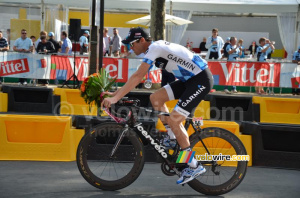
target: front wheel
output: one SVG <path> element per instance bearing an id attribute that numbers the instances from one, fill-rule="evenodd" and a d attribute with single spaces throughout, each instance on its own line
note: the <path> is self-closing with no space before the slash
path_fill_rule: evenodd
<path id="1" fill-rule="evenodd" d="M 136 133 L 129 128 L 125 128 L 124 125 L 113 123 L 106 123 L 95 126 L 91 130 L 91 131 L 84 136 L 79 144 L 77 151 L 77 165 L 81 174 L 87 182 L 97 188 L 104 190 L 116 190 L 124 188 L 134 182 L 140 174 L 144 165 L 144 154 L 143 145 L 140 139 L 138 138 Z M 113 156 L 110 155 L 119 136 L 124 130 L 127 130 L 123 139 Z"/>
<path id="2" fill-rule="evenodd" d="M 205 158 L 205 154 L 209 152 L 211 156 L 212 155 L 217 155 L 221 156 L 227 155 L 231 157 L 234 155 L 247 155 L 246 149 L 243 144 L 237 136 L 226 130 L 221 128 L 206 128 L 201 131 L 200 136 L 203 142 L 203 144 L 198 136 L 197 138 L 195 134 L 191 140 L 191 147 L 193 151 L 196 151 L 195 156 L 202 164 L 206 168 L 206 172 L 195 179 L 188 183 L 188 185 L 198 192 L 208 195 L 219 195 L 224 194 L 232 190 L 238 186 L 242 181 L 246 174 L 247 166 L 248 161 L 229 161 L 223 158 L 216 159 L 208 158 L 210 159 Z M 205 146 L 207 149 L 206 151 Z"/>

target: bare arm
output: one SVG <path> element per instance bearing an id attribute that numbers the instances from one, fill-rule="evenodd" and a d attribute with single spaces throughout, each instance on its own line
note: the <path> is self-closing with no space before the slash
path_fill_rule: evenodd
<path id="1" fill-rule="evenodd" d="M 71 48 L 67 47 L 66 48 L 65 52 L 66 54 L 69 53 L 69 49 Z"/>
<path id="2" fill-rule="evenodd" d="M 18 52 L 19 51 L 21 50 L 17 49 L 16 45 L 15 47 L 14 45 L 13 50 Z"/>
<path id="3" fill-rule="evenodd" d="M 262 49 L 262 51 L 263 53 L 267 51 L 270 47 L 273 49 L 275 47 L 270 43 L 266 48 Z"/>
<path id="4" fill-rule="evenodd" d="M 9 50 L 9 46 L 7 46 L 3 48 L 0 48 L 0 51 L 8 51 Z"/>

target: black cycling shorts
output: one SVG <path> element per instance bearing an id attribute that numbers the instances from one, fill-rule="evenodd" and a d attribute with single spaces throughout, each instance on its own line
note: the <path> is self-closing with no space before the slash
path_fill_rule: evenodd
<path id="1" fill-rule="evenodd" d="M 211 71 L 207 68 L 191 78 L 185 82 L 180 81 L 180 80 L 175 81 L 168 85 L 164 86 L 168 94 L 169 98 L 169 100 L 179 99 L 178 103 L 177 104 L 174 109 L 176 111 L 186 117 L 188 117 L 198 105 L 210 91 L 212 89 L 213 85 L 213 79 Z"/>

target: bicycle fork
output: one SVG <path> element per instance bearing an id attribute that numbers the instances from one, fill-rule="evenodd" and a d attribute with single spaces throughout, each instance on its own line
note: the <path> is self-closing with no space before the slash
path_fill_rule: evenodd
<path id="1" fill-rule="evenodd" d="M 125 125 L 125 129 L 121 132 L 112 150 L 109 156 L 111 158 L 113 157 L 117 149 L 121 143 L 125 136 L 127 131 L 128 131 L 128 127 L 129 129 L 128 125 Z"/>

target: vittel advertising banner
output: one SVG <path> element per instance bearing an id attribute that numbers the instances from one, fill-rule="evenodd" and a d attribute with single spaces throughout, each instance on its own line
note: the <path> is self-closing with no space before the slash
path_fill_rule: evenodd
<path id="1" fill-rule="evenodd" d="M 215 85 L 255 86 L 274 87 L 300 88 L 300 65 L 292 63 L 279 63 L 257 62 L 243 62 L 209 61 L 208 65 L 213 75 Z M 74 56 L 51 55 L 47 55 L 5 52 L 0 54 L 0 76 L 5 77 L 43 79 L 52 79 L 67 80 L 74 72 Z M 103 66 L 109 74 L 109 77 L 117 79 L 117 82 L 125 83 L 138 68 L 142 62 L 142 59 L 108 58 L 103 58 Z M 82 81 L 89 75 L 89 64 L 88 57 L 78 56 L 75 60 L 75 73 L 80 81 Z M 160 83 L 162 79 L 161 70 L 154 67 L 152 67 L 143 80 L 147 79 L 149 74 L 152 83 Z"/>
<path id="2" fill-rule="evenodd" d="M 275 87 L 279 87 L 280 83 L 280 79 L 281 63 L 273 63 L 251 62 L 209 62 L 208 64 L 213 74 L 214 80 L 214 85 L 223 85 L 246 86 L 256 86 Z"/>
<path id="3" fill-rule="evenodd" d="M 41 79 L 45 79 L 50 76 L 50 71 L 51 59 L 42 55 L 37 54 L 17 53 L 1 53 L 0 56 L 0 76 L 3 77 L 24 78 Z"/>

